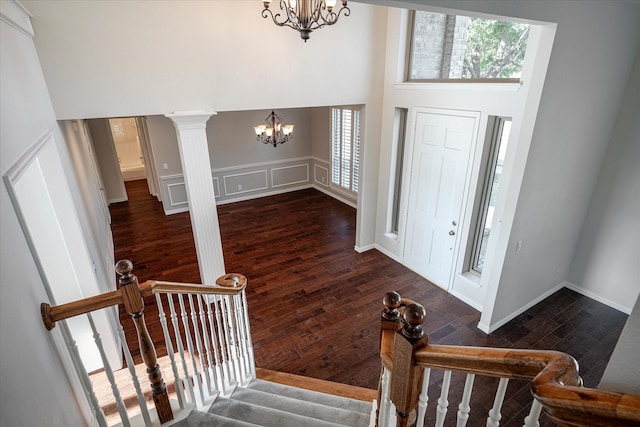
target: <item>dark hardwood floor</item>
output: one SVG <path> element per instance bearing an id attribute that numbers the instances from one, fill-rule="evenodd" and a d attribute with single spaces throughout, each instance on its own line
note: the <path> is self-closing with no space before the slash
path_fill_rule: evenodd
<path id="1" fill-rule="evenodd" d="M 218 206 L 226 270 L 244 274 L 249 280 L 247 295 L 256 362 L 258 367 L 376 389 L 380 372 L 379 349 L 379 317 L 384 293 L 393 290 L 424 305 L 427 311 L 425 327 L 432 343 L 516 348 L 553 349 L 569 353 L 578 360 L 585 387 L 597 386 L 626 319 L 626 315 L 568 289 L 563 289 L 530 309 L 490 335 L 478 331 L 479 312 L 374 249 L 361 254 L 354 252 L 355 210 L 313 189 Z M 134 272 L 141 281 L 150 279 L 200 283 L 196 255 L 188 212 L 165 217 L 161 204 L 148 194 L 145 181 L 126 182 L 129 201 L 110 206 L 116 259 L 126 258 L 134 262 Z M 512 380 L 503 409 L 503 425 L 522 425 L 522 415 L 532 400 L 526 384 Z M 477 378 L 473 398 L 479 400 L 471 411 L 489 411 L 498 380 Z M 162 335 L 153 302 L 149 299 L 145 313 L 153 340 L 159 343 L 158 354 L 163 355 Z M 137 347 L 130 320 L 121 310 L 121 317 L 132 347 Z M 452 393 L 462 388 L 464 376 L 453 374 Z M 439 385 L 434 384 L 430 401 L 435 401 Z M 454 416 L 457 409 L 452 403 L 449 413 Z M 550 425 L 543 416 L 542 425 Z"/>

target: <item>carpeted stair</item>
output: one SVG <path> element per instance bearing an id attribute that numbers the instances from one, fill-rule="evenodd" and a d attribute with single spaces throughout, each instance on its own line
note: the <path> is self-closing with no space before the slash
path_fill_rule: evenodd
<path id="1" fill-rule="evenodd" d="M 239 386 L 229 398 L 218 397 L 207 413 L 194 411 L 184 420 L 174 425 L 181 427 L 212 426 L 221 427 L 252 427 L 256 426 L 271 427 L 368 427 L 372 402 L 365 402 L 302 389 L 255 379 L 245 388 Z"/>

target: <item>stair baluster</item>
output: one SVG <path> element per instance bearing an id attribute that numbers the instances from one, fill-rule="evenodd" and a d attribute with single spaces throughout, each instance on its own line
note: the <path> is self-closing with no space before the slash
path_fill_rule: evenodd
<path id="1" fill-rule="evenodd" d="M 161 424 L 169 421 L 173 419 L 173 412 L 169 400 L 165 384 L 158 364 L 155 350 L 144 321 L 144 302 L 140 291 L 138 287 L 138 280 L 136 276 L 132 274 L 133 264 L 127 260 L 121 260 L 116 265 L 116 271 L 119 276 L 119 284 L 125 309 L 131 316 L 134 322 L 136 328 L 141 355 L 146 366 L 151 384 L 153 398 L 158 416 Z"/>
<path id="2" fill-rule="evenodd" d="M 420 396 L 419 394 L 418 412 L 416 424 L 416 427 L 423 427 L 424 423 L 429 400 L 428 393 L 431 368 L 424 368 L 423 373 L 423 377 L 421 391 Z"/>
<path id="3" fill-rule="evenodd" d="M 185 338 L 187 342 L 187 347 L 193 371 L 193 383 L 195 390 L 195 403 L 198 408 L 204 407 L 204 394 L 198 370 L 194 348 L 193 342 L 189 326 L 189 322 L 187 310 L 186 311 L 183 294 L 178 294 L 178 299 L 181 311 L 181 316 L 184 329 Z"/>
<path id="4" fill-rule="evenodd" d="M 126 337 L 122 325 L 118 321 L 118 335 L 122 344 L 123 352 L 128 369 L 131 376 L 139 406 L 141 410 L 141 414 L 145 423 L 145 426 L 150 426 L 152 425 L 149 412 L 147 406 L 135 369 L 135 364 L 131 355 L 131 353 L 126 343 Z"/>
<path id="5" fill-rule="evenodd" d="M 103 365 L 105 373 L 110 385 L 116 402 L 116 406 L 122 422 L 123 427 L 130 427 L 127 411 L 123 402 L 111 367 L 102 344 L 102 340 L 93 320 L 91 313 L 87 313 L 86 315 L 93 334 L 94 341 L 99 352 Z"/>
<path id="6" fill-rule="evenodd" d="M 217 389 L 220 390 L 223 395 L 226 395 L 227 388 L 225 384 L 226 379 L 224 374 L 222 371 L 222 364 L 219 352 L 219 343 L 214 321 L 214 316 L 213 312 L 215 305 L 210 300 L 209 296 L 203 296 L 206 309 L 206 314 L 209 324 L 210 338 L 214 361 L 215 363 L 212 365 L 213 375 L 217 385 Z"/>
<path id="7" fill-rule="evenodd" d="M 443 427 L 449 403 L 448 396 L 452 372 L 449 370 L 445 370 L 441 390 L 441 394 L 438 400 L 436 415 L 436 427 Z"/>
<path id="8" fill-rule="evenodd" d="M 230 310 L 227 302 L 228 298 L 224 296 L 220 296 L 220 305 L 222 314 L 221 315 L 222 319 L 225 343 L 225 350 L 227 354 L 229 363 L 230 378 L 233 383 L 239 383 L 239 370 L 237 356 L 234 347 L 235 343 L 231 334 Z"/>
<path id="9" fill-rule="evenodd" d="M 76 342 L 72 337 L 72 335 L 66 321 L 60 321 L 60 329 L 66 345 L 70 353 L 71 359 L 79 378 L 86 396 L 95 415 L 99 427 L 107 427 L 107 422 L 94 391 L 91 381 L 80 356 Z M 45 325 L 50 331 L 53 327 L 54 323 L 45 322 Z M 47 318 L 46 317 L 43 312 L 43 318 Z"/>
<path id="10" fill-rule="evenodd" d="M 206 365 L 206 369 L 203 364 L 203 370 L 208 380 L 208 386 L 209 394 L 212 395 L 218 390 L 217 379 L 215 373 L 211 352 L 209 333 L 207 325 L 207 320 L 202 301 L 203 297 L 199 295 L 195 295 L 198 307 L 198 311 L 200 322 L 202 329 L 202 341 L 204 342 Z"/>
<path id="11" fill-rule="evenodd" d="M 494 404 L 492 408 L 489 412 L 489 416 L 487 420 L 487 427 L 498 427 L 501 417 L 501 410 L 508 383 L 508 378 L 501 378 L 499 382 L 498 387 L 494 401 Z"/>
<path id="12" fill-rule="evenodd" d="M 191 402 L 195 404 L 196 400 L 195 388 L 193 384 L 193 381 L 189 373 L 186 355 L 185 356 L 184 347 L 180 332 L 178 315 L 175 309 L 175 305 L 173 299 L 173 295 L 167 293 L 167 297 L 170 309 L 172 325 L 173 326 L 176 342 L 182 365 L 185 384 L 186 389 Z"/>
<path id="13" fill-rule="evenodd" d="M 223 322 L 223 312 L 222 297 L 216 295 L 212 297 L 215 310 L 215 314 L 218 331 L 218 338 L 223 371 L 223 375 L 225 386 L 223 390 L 224 394 L 229 394 L 231 389 L 232 371 L 230 364 L 231 364 L 228 351 L 228 342 L 226 338 L 225 329 Z"/>
<path id="14" fill-rule="evenodd" d="M 534 398 L 532 405 L 529 415 L 525 418 L 524 422 L 523 427 L 539 427 L 540 425 L 539 419 L 542 408 L 542 404 Z"/>
<path id="15" fill-rule="evenodd" d="M 243 329 L 245 336 L 245 340 L 247 351 L 247 358 L 248 370 L 251 376 L 255 376 L 255 361 L 251 336 L 250 328 L 250 324 L 248 312 L 248 306 L 246 296 L 246 292 L 242 291 L 240 295 L 241 306 L 242 308 L 241 313 L 243 317 Z"/>
<path id="16" fill-rule="evenodd" d="M 159 316 L 168 355 L 170 359 L 174 381 L 174 386 L 179 406 L 183 410 L 185 407 L 185 399 L 182 381 L 180 377 L 175 359 L 175 353 L 168 328 L 167 320 L 162 301 L 161 294 L 156 292 L 155 296 L 159 314 Z M 173 297 L 169 294 L 165 294 L 169 300 Z"/>
<path id="17" fill-rule="evenodd" d="M 192 294 L 188 294 L 189 307 L 191 314 L 191 318 L 195 339 L 200 369 L 198 373 L 201 381 L 202 381 L 203 393 L 206 399 L 211 398 L 211 390 L 212 390 L 210 378 L 207 372 L 207 366 L 205 362 L 204 354 L 199 324 L 199 315 L 194 305 Z"/>
<path id="18" fill-rule="evenodd" d="M 473 385 L 475 377 L 475 374 L 467 374 L 461 403 L 459 405 L 459 409 L 457 415 L 457 427 L 465 427 L 469 418 L 470 408 L 470 402 Z"/>
<path id="19" fill-rule="evenodd" d="M 240 361 L 243 374 L 241 381 L 241 385 L 246 385 L 252 377 L 251 371 L 248 365 L 248 352 L 245 332 L 245 328 L 242 301 L 239 294 L 232 297 L 235 314 L 234 318 L 236 323 L 236 327 L 238 339 L 238 346 L 240 354 Z"/>

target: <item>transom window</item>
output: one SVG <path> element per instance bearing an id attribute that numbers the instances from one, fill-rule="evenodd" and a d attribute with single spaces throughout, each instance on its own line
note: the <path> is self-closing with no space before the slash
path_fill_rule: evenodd
<path id="1" fill-rule="evenodd" d="M 510 21 L 495 20 L 456 15 L 449 15 L 424 11 L 412 11 L 408 58 L 407 81 L 421 81 L 439 79 L 510 81 L 518 81 L 522 70 L 529 32 L 529 25 Z"/>
<path id="2" fill-rule="evenodd" d="M 331 161 L 331 184 L 336 187 L 356 193 L 358 192 L 359 168 L 360 134 L 360 111 L 355 109 L 334 107 L 332 110 L 332 129 L 331 136 L 332 140 Z"/>

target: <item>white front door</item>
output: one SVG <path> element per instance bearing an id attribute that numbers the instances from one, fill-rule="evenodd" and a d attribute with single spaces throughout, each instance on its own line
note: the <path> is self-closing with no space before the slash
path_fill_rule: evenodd
<path id="1" fill-rule="evenodd" d="M 450 285 L 455 253 L 460 225 L 469 158 L 475 135 L 475 130 L 478 114 L 471 112 L 462 112 L 416 109 L 413 130 L 411 164 L 403 262 L 409 268 L 441 287 L 448 290 Z"/>

